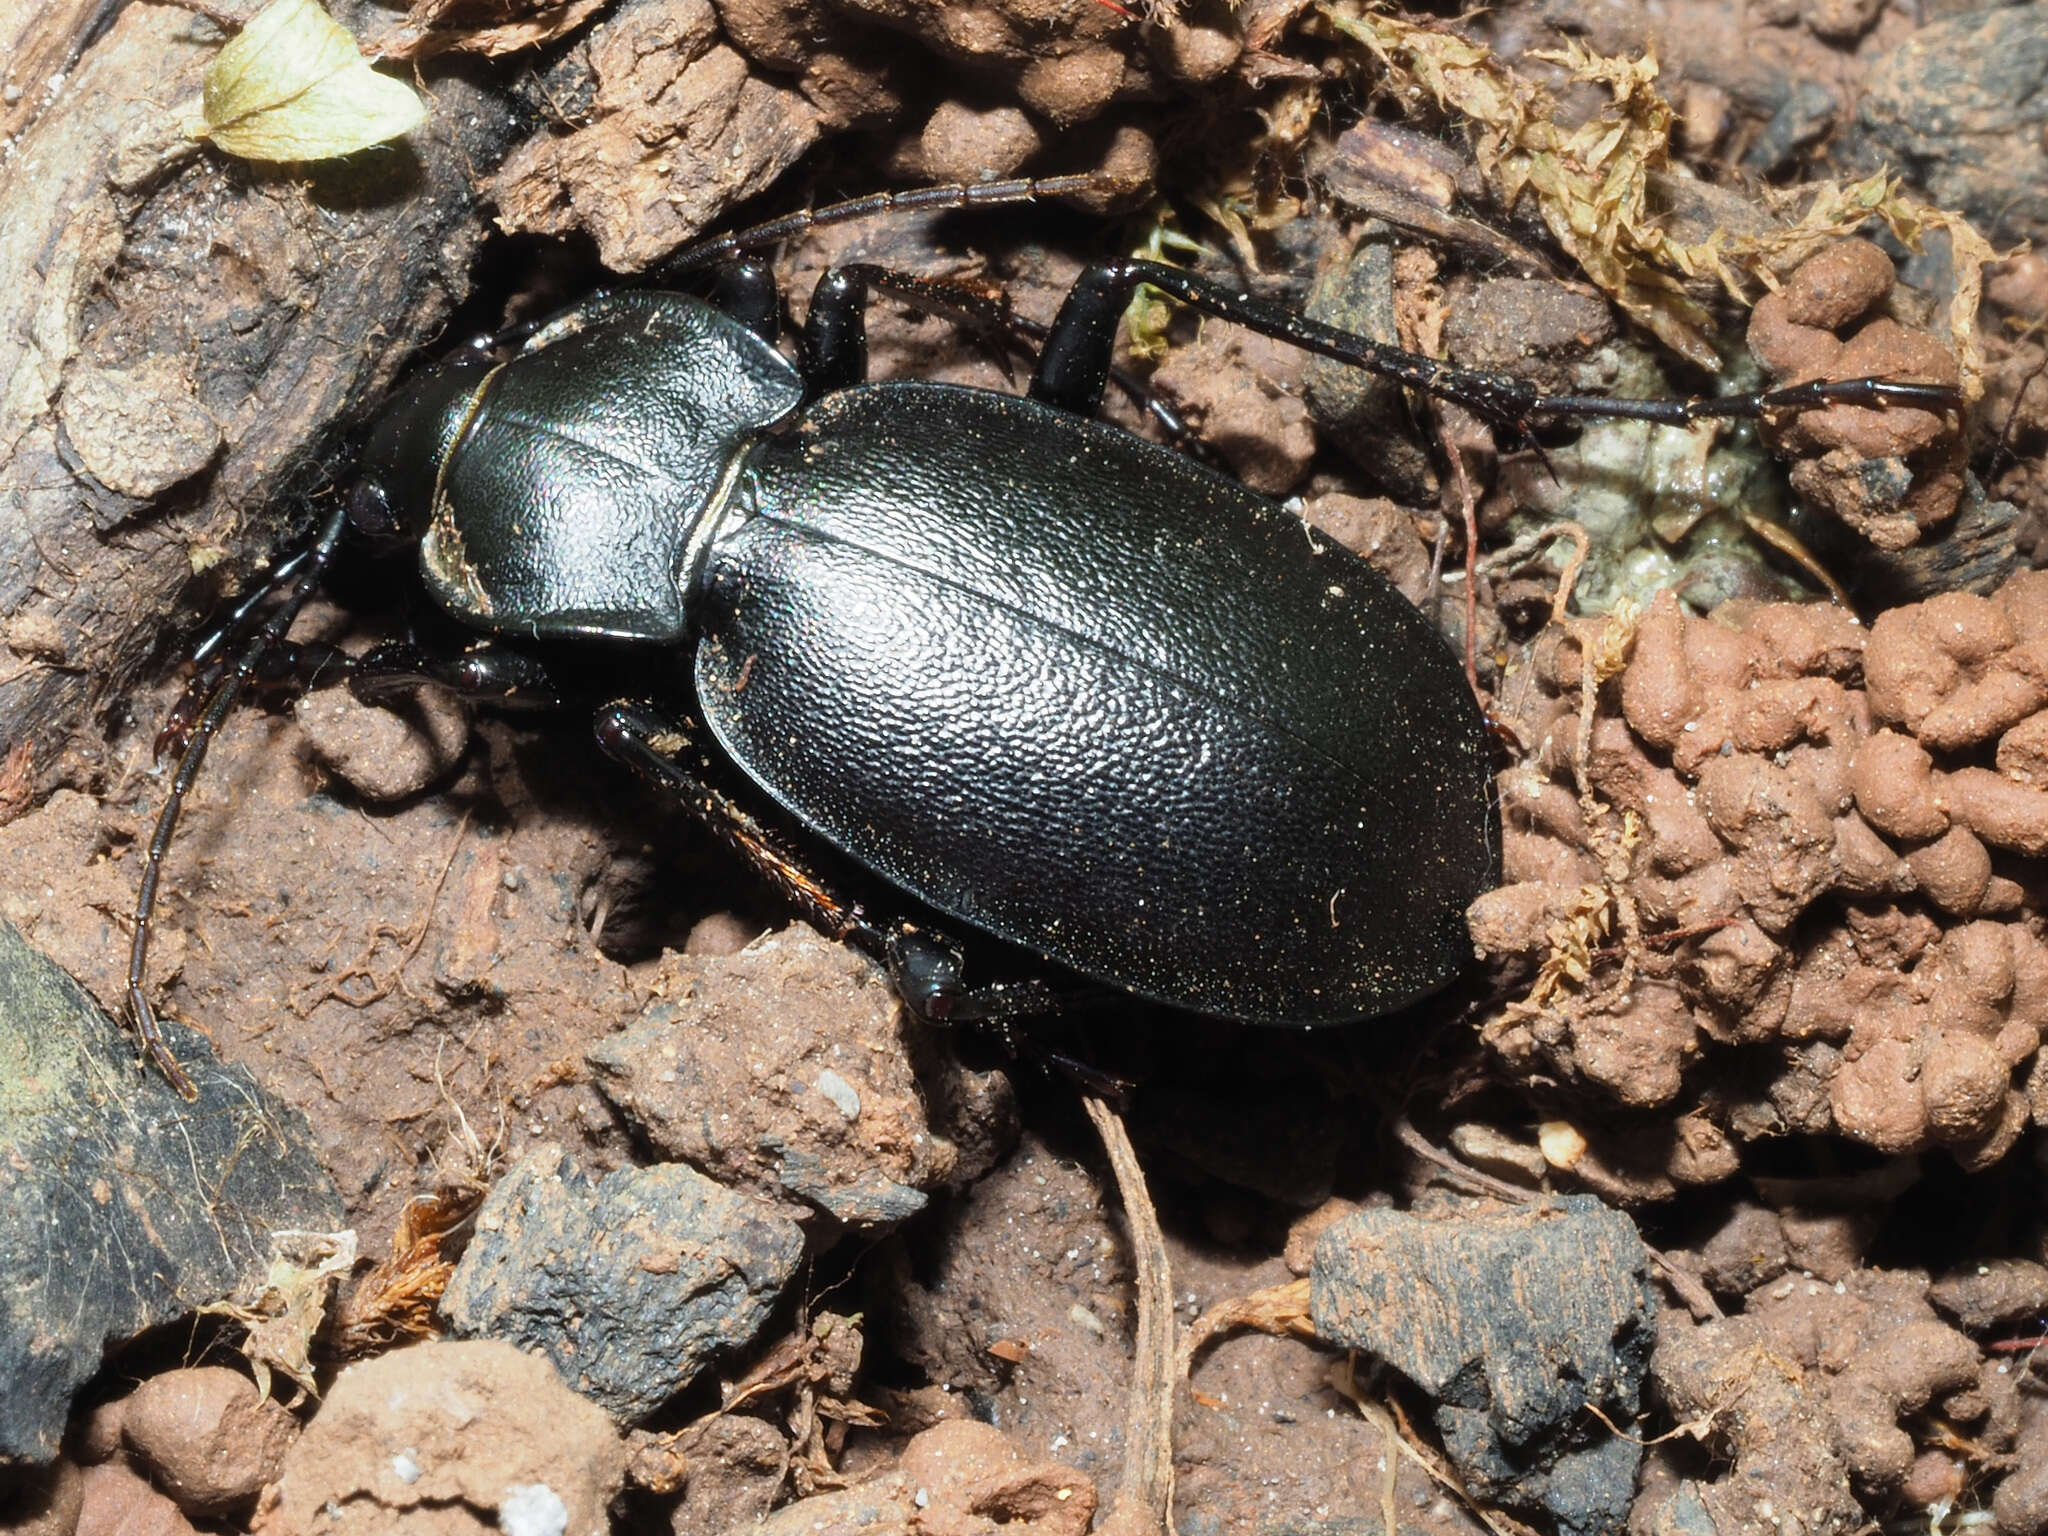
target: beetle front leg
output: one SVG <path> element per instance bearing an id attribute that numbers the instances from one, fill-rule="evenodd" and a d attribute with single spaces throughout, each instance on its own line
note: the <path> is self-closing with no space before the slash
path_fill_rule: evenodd
<path id="1" fill-rule="evenodd" d="M 260 691 L 291 690 L 310 692 L 348 678 L 356 660 L 325 642 L 279 640 L 266 648 L 250 669 L 247 686 Z M 236 662 L 235 656 L 216 654 L 200 663 L 182 694 L 166 712 L 152 747 L 155 761 L 182 754 L 209 703 Z"/>
<path id="2" fill-rule="evenodd" d="M 565 702 L 541 664 L 520 652 L 485 645 L 453 658 L 436 657 L 405 641 L 381 645 L 358 657 L 319 641 L 279 641 L 266 652 L 250 677 L 250 687 L 310 692 L 345 682 L 364 703 L 386 705 L 422 686 L 439 685 L 465 701 L 489 704 L 495 708 L 558 709 Z M 167 713 L 154 746 L 157 758 L 182 751 L 205 703 L 219 685 L 225 664 L 218 659 L 202 667 L 179 701 Z"/>

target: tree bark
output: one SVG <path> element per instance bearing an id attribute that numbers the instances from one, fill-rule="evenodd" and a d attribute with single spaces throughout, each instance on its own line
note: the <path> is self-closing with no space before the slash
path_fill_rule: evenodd
<path id="1" fill-rule="evenodd" d="M 172 7 L 134 2 L 74 64 L 68 58 L 94 7 L 89 0 L 0 0 L 0 34 L 10 58 L 9 138 L 0 156 L 0 550 L 0 774 L 14 808 L 60 784 L 98 781 L 98 734 L 78 727 L 117 708 L 155 650 L 168 617 L 199 575 L 223 587 L 265 558 L 293 513 L 280 492 L 330 429 L 384 389 L 401 360 L 443 323 L 485 232 L 479 189 L 529 125 L 504 100 L 455 72 L 434 80 L 432 117 L 407 140 L 322 166 L 279 168 L 239 163 L 187 137 L 204 67 L 222 39 L 214 24 Z"/>

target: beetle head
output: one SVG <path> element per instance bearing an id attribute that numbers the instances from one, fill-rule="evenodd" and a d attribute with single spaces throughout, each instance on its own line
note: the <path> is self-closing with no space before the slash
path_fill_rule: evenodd
<path id="1" fill-rule="evenodd" d="M 389 549 L 418 543 L 427 531 L 437 481 L 446 456 L 472 415 L 476 394 L 491 372 L 490 360 L 480 352 L 467 352 L 419 376 L 391 397 L 372 425 L 358 461 L 359 476 L 349 495 L 348 519 L 354 533 L 372 547 Z"/>

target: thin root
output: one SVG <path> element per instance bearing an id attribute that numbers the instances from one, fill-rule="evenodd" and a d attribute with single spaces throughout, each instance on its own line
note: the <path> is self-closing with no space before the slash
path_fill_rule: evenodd
<path id="1" fill-rule="evenodd" d="M 1135 1355 L 1125 1437 L 1126 1457 L 1122 1478 L 1110 1511 L 1095 1527 L 1096 1536 L 1165 1536 L 1172 1531 L 1173 1472 L 1171 1422 L 1176 1378 L 1169 1263 L 1163 1236 L 1142 1171 L 1119 1115 L 1101 1099 L 1084 1095 L 1082 1103 L 1103 1144 L 1124 1208 L 1136 1274 L 1138 1301 Z"/>

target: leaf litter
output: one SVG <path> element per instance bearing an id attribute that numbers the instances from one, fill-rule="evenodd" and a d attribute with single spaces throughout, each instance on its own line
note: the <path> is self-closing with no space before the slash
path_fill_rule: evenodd
<path id="1" fill-rule="evenodd" d="M 1317 10 L 1332 31 L 1369 51 L 1382 70 L 1381 90 L 1411 102 L 1423 96 L 1476 126 L 1472 148 L 1477 166 L 1504 209 L 1530 193 L 1548 230 L 1591 280 L 1635 320 L 1689 361 L 1712 372 L 1721 369 L 1706 308 L 1685 286 L 1688 279 L 1711 279 L 1745 305 L 1827 244 L 1877 220 L 1910 251 L 1936 230 L 1949 236 L 1956 284 L 1947 316 L 1967 399 L 1981 397 L 1983 358 L 1975 333 L 1984 264 L 2004 259 L 1964 216 L 1915 199 L 1887 170 L 1853 181 L 1821 180 L 1763 195 L 1776 227 L 1743 235 L 1717 228 L 1700 241 L 1681 241 L 1664 225 L 1656 205 L 1654 176 L 1675 170 L 1670 144 L 1674 110 L 1655 88 L 1660 66 L 1652 51 L 1635 58 L 1605 57 L 1572 40 L 1562 49 L 1532 51 L 1530 57 L 1558 64 L 1575 81 L 1604 87 L 1610 98 L 1602 112 L 1571 129 L 1558 122 L 1559 103 L 1548 87 L 1517 72 L 1486 47 L 1446 31 L 1354 4 L 1323 4 Z"/>

